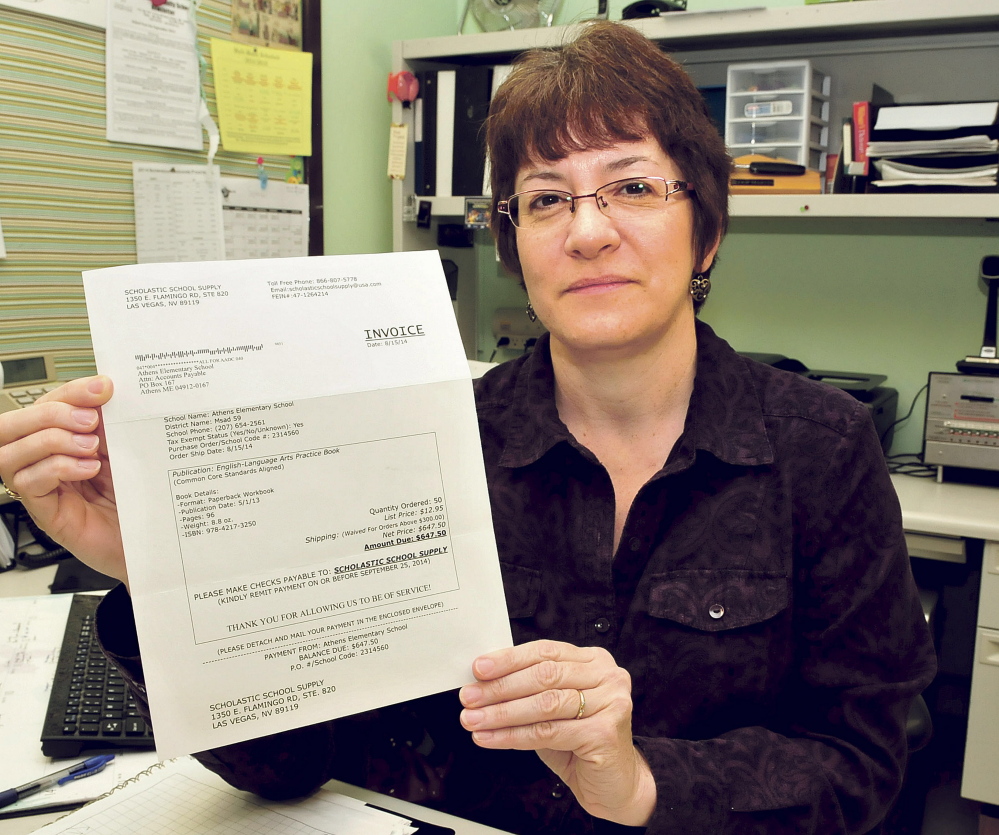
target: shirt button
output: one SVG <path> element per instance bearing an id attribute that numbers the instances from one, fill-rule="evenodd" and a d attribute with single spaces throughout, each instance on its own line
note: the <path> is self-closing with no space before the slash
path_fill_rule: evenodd
<path id="1" fill-rule="evenodd" d="M 564 790 L 565 788 L 563 784 L 559 782 L 554 784 L 551 794 L 554 799 L 561 799 L 564 795 Z"/>
<path id="2" fill-rule="evenodd" d="M 708 611 L 711 618 L 715 619 L 719 619 L 724 615 L 725 611 L 724 607 L 720 604 L 716 603 L 710 606 Z"/>
<path id="3" fill-rule="evenodd" d="M 601 617 L 594 622 L 593 627 L 599 633 L 606 633 L 610 628 L 611 624 L 608 618 L 604 617 Z"/>
<path id="4" fill-rule="evenodd" d="M 629 542 L 629 547 L 632 552 L 637 552 L 641 549 L 642 543 L 640 537 L 632 537 Z"/>

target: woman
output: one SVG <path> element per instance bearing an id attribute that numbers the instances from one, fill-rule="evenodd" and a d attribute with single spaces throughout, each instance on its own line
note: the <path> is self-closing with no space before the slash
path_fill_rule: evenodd
<path id="1" fill-rule="evenodd" d="M 476 396 L 497 540 L 516 646 L 474 659 L 475 683 L 446 694 L 199 754 L 200 760 L 235 784 L 271 797 L 293 797 L 335 777 L 417 800 L 514 832 L 587 832 L 620 824 L 656 831 L 864 833 L 876 827 L 899 788 L 906 753 L 904 726 L 909 703 L 934 675 L 933 656 L 905 552 L 899 510 L 866 409 L 834 389 L 742 359 L 695 317 L 727 222 L 728 156 L 695 87 L 677 65 L 631 28 L 596 22 L 565 48 L 527 54 L 496 96 L 487 127 L 495 196 L 492 224 L 504 265 L 523 278 L 532 308 L 550 331 L 530 356 L 496 367 L 477 383 Z M 50 535 L 100 571 L 127 580 L 98 413 L 112 391 L 105 377 L 70 382 L 39 405 L 0 417 L 0 473 Z M 126 588 L 118 587 L 102 604 L 97 625 L 106 650 L 142 696 L 142 672 Z"/>

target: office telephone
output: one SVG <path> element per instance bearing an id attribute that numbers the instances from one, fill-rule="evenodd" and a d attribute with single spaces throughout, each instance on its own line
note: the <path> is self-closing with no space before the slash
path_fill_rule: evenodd
<path id="1" fill-rule="evenodd" d="M 57 387 L 61 384 L 55 380 L 55 369 L 53 356 L 45 353 L 32 354 L 31 353 L 0 355 L 0 413 L 17 409 L 30 404 L 44 393 Z"/>
<path id="2" fill-rule="evenodd" d="M 64 560 L 72 556 L 69 551 L 52 540 L 37 526 L 20 503 L 15 501 L 10 501 L 0 506 L 0 524 L 6 525 L 15 544 L 13 557 L 7 565 L 0 565 L 0 571 L 16 568 L 28 569 L 44 567 Z"/>

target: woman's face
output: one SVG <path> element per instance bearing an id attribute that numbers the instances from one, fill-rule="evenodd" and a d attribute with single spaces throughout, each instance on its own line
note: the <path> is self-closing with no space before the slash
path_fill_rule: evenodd
<path id="1" fill-rule="evenodd" d="M 619 353 L 648 350 L 661 343 L 675 327 L 693 327 L 694 314 L 688 286 L 692 275 L 710 266 L 717 244 L 699 264 L 693 254 L 693 213 L 689 194 L 671 194 L 663 209 L 625 220 L 604 216 L 592 197 L 576 201 L 576 211 L 569 223 L 554 230 L 545 227 L 516 230 L 517 244 L 523 276 L 533 307 L 555 340 L 571 350 Z M 557 190 L 586 195 L 608 183 L 630 177 L 660 177 L 670 180 L 682 180 L 682 174 L 653 138 L 637 142 L 621 142 L 608 148 L 576 152 L 557 162 L 528 162 L 518 173 L 515 190 Z"/>

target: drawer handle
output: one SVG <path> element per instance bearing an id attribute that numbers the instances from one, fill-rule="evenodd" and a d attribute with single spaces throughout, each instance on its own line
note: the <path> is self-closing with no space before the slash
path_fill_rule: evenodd
<path id="1" fill-rule="evenodd" d="M 983 635 L 981 637 L 981 644 L 978 661 L 981 663 L 999 666 L 999 637 L 994 637 Z"/>

